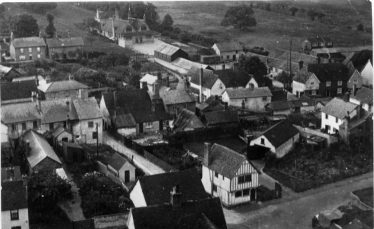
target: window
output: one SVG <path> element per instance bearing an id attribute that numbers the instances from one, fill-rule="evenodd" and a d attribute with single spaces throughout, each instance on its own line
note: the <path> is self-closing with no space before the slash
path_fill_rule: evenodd
<path id="1" fill-rule="evenodd" d="M 336 116 L 336 122 L 337 124 L 339 120 Z"/>
<path id="2" fill-rule="evenodd" d="M 11 229 L 21 229 L 21 226 L 13 226 L 15 227 L 11 227 Z"/>
<path id="3" fill-rule="evenodd" d="M 49 126 L 49 130 L 53 130 L 54 126 L 53 123 L 50 123 Z"/>
<path id="4" fill-rule="evenodd" d="M 26 130 L 26 123 L 22 123 L 22 130 Z"/>
<path id="5" fill-rule="evenodd" d="M 325 114 L 325 119 L 328 119 L 328 114 Z"/>
<path id="6" fill-rule="evenodd" d="M 94 125 L 93 121 L 89 121 L 88 123 L 88 127 L 91 128 L 95 127 L 94 126 Z"/>
<path id="7" fill-rule="evenodd" d="M 98 137 L 97 133 L 98 132 L 92 132 L 92 139 L 97 139 L 97 135 Z"/>
<path id="8" fill-rule="evenodd" d="M 337 88 L 337 94 L 342 94 L 342 88 Z"/>
<path id="9" fill-rule="evenodd" d="M 40 60 L 41 56 L 40 54 L 39 54 L 37 54 L 37 58 L 39 58 Z"/>
<path id="10" fill-rule="evenodd" d="M 18 209 L 16 210 L 11 210 L 10 213 L 11 220 L 18 220 L 19 218 L 19 214 Z"/>
<path id="11" fill-rule="evenodd" d="M 230 57 L 228 54 L 226 59 L 228 59 L 226 60 L 230 59 Z"/>
<path id="12" fill-rule="evenodd" d="M 338 86 L 342 86 L 342 81 L 338 81 L 337 85 L 338 83 Z"/>
<path id="13" fill-rule="evenodd" d="M 242 197 L 242 191 L 236 191 L 235 193 L 235 197 Z"/>
<path id="14" fill-rule="evenodd" d="M 314 85 L 314 82 L 310 82 L 311 85 Z"/>
<path id="15" fill-rule="evenodd" d="M 216 192 L 217 192 L 217 186 L 213 184 L 213 191 Z"/>
<path id="16" fill-rule="evenodd" d="M 32 60 L 32 54 L 29 55 L 29 60 Z"/>
<path id="17" fill-rule="evenodd" d="M 252 180 L 252 176 L 250 175 L 245 175 L 244 178 L 245 182 L 251 182 Z"/>
<path id="18" fill-rule="evenodd" d="M 243 196 L 249 196 L 250 193 L 250 189 L 244 189 L 243 192 Z"/>
<path id="19" fill-rule="evenodd" d="M 38 128 L 37 123 L 37 121 L 33 121 L 33 128 L 36 129 Z"/>
<path id="20" fill-rule="evenodd" d="M 262 98 L 263 101 L 267 101 L 267 97 L 265 96 L 263 97 Z"/>
<path id="21" fill-rule="evenodd" d="M 20 57 L 19 55 L 19 60 L 21 60 L 21 61 L 26 59 L 27 58 L 23 55 L 21 55 Z"/>
<path id="22" fill-rule="evenodd" d="M 37 47 L 37 52 L 40 52 L 41 51 L 40 47 Z"/>
<path id="23" fill-rule="evenodd" d="M 13 131 L 16 131 L 17 129 L 17 125 L 16 124 L 12 124 L 11 127 Z"/>
<path id="24" fill-rule="evenodd" d="M 241 184 L 245 182 L 244 177 L 245 176 L 239 176 L 238 179 L 238 184 Z"/>
<path id="25" fill-rule="evenodd" d="M 24 54 L 22 53 L 24 53 L 24 49 L 22 47 L 20 50 L 20 53 Z"/>
<path id="26" fill-rule="evenodd" d="M 326 81 L 326 87 L 330 87 L 331 85 L 331 81 Z"/>
<path id="27" fill-rule="evenodd" d="M 219 178 L 217 177 L 219 176 L 217 172 L 215 172 L 215 177 Z"/>
<path id="28" fill-rule="evenodd" d="M 263 138 L 261 138 L 261 144 L 264 145 L 265 143 L 265 139 Z"/>
<path id="29" fill-rule="evenodd" d="M 144 122 L 144 127 L 147 128 L 152 128 L 153 127 L 153 123 L 151 122 L 146 122 L 145 124 Z"/>
<path id="30" fill-rule="evenodd" d="M 32 52 L 32 48 L 28 48 L 28 51 L 31 52 Z"/>

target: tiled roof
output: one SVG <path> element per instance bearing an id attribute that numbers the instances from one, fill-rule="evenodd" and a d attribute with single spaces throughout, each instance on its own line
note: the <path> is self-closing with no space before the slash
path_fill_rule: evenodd
<path id="1" fill-rule="evenodd" d="M 15 38 L 11 43 L 15 48 L 30 47 L 41 47 L 46 46 L 45 42 L 44 42 L 43 38 L 37 37 L 25 37 L 23 38 Z"/>
<path id="2" fill-rule="evenodd" d="M 140 82 L 148 82 L 146 83 L 151 85 L 154 84 L 157 80 L 157 76 L 153 75 L 147 73 L 147 74 L 143 76 L 140 80 Z"/>
<path id="3" fill-rule="evenodd" d="M 197 129 L 202 128 L 206 127 L 205 126 L 197 116 L 192 111 L 185 109 L 181 110 L 177 115 L 177 117 L 175 121 L 174 120 L 174 125 L 175 131 L 185 131 Z"/>
<path id="4" fill-rule="evenodd" d="M 63 127 L 61 126 L 57 127 L 52 133 L 52 135 L 54 138 L 58 137 L 61 133 L 66 132 L 68 132 L 71 136 L 72 134 L 70 132 Z"/>
<path id="5" fill-rule="evenodd" d="M 77 120 L 78 116 L 75 108 L 70 98 L 65 98 L 61 99 L 47 100 L 41 101 L 42 121 L 42 123 L 50 123 L 61 122 L 69 120 Z"/>
<path id="6" fill-rule="evenodd" d="M 223 70 L 215 71 L 214 73 L 218 75 L 219 79 L 222 81 L 226 88 L 232 88 L 241 87 L 245 87 L 249 81 L 252 77 L 252 76 L 242 71 L 235 71 L 231 69 L 227 69 L 229 70 Z"/>
<path id="7" fill-rule="evenodd" d="M 219 43 L 215 43 L 218 48 L 221 51 L 219 52 L 223 52 L 238 51 L 243 50 L 243 48 L 239 43 L 235 42 L 221 42 Z"/>
<path id="8" fill-rule="evenodd" d="M 72 90 L 85 89 L 89 88 L 88 86 L 81 83 L 77 81 L 73 80 L 66 80 L 62 81 L 56 81 L 52 82 L 46 91 L 46 93 L 62 91 L 68 90 Z"/>
<path id="9" fill-rule="evenodd" d="M 238 123 L 239 121 L 237 113 L 235 111 L 225 110 L 218 110 L 216 111 L 212 111 L 204 113 L 205 120 L 207 125 L 209 126 L 213 125 L 224 124 Z"/>
<path id="10" fill-rule="evenodd" d="M 203 200 L 183 202 L 181 206 L 173 206 L 169 204 L 165 204 L 146 207 L 132 208 L 130 214 L 132 214 L 134 225 L 136 229 L 147 229 L 151 228 L 156 229 L 209 229 L 213 228 L 220 229 L 226 229 L 227 227 L 220 200 L 218 197 Z M 183 196 L 183 189 L 182 194 Z"/>
<path id="11" fill-rule="evenodd" d="M 75 99 L 73 100 L 73 104 L 77 114 L 79 120 L 83 120 L 100 118 L 103 116 L 102 115 L 95 97 L 89 97 L 91 98 L 83 99 Z"/>
<path id="12" fill-rule="evenodd" d="M 226 91 L 230 99 L 253 98 L 268 96 L 272 96 L 270 89 L 267 87 L 260 87 L 258 88 L 227 88 Z"/>
<path id="13" fill-rule="evenodd" d="M 13 82 L 1 83 L 1 101 L 21 99 L 30 98 L 30 102 L 31 100 L 32 92 L 37 92 L 37 86 L 35 80 L 29 80 L 27 81 L 17 82 Z"/>
<path id="14" fill-rule="evenodd" d="M 114 153 L 111 157 L 108 162 L 108 166 L 109 165 L 115 169 L 115 170 L 119 171 L 122 167 L 122 166 L 128 162 L 125 158 L 118 153 Z"/>
<path id="15" fill-rule="evenodd" d="M 62 164 L 60 160 L 53 149 L 49 144 L 46 139 L 45 139 L 33 130 L 29 130 L 24 134 L 23 138 L 24 140 L 29 142 L 30 144 L 30 148 L 31 148 L 29 156 L 27 156 L 27 159 L 31 167 L 32 168 L 39 164 L 42 161 L 47 157 L 55 161 L 60 164 Z"/>
<path id="16" fill-rule="evenodd" d="M 211 89 L 216 81 L 218 80 L 218 76 L 213 73 L 213 71 L 205 69 L 203 69 L 202 86 L 205 88 Z M 188 74 L 191 78 L 191 83 L 193 83 L 197 85 L 200 85 L 200 79 L 201 69 L 196 68 L 192 68 L 188 73 Z"/>
<path id="17" fill-rule="evenodd" d="M 6 182 L 1 184 L 2 188 L 1 197 L 1 209 L 2 211 L 15 210 L 28 208 L 27 195 L 26 189 L 24 185 L 23 186 L 23 181 L 13 181 L 9 182 Z"/>
<path id="18" fill-rule="evenodd" d="M 321 110 L 323 112 L 334 117 L 341 119 L 345 118 L 347 115 L 349 113 L 356 109 L 358 105 L 348 102 L 345 101 L 339 98 L 334 98 L 324 106 Z"/>
<path id="19" fill-rule="evenodd" d="M 136 122 L 132 114 L 128 113 L 126 114 L 120 114 L 116 115 L 115 122 L 115 126 L 118 128 L 131 128 L 136 127 Z"/>
<path id="20" fill-rule="evenodd" d="M 48 48 L 68 47 L 81 46 L 85 45 L 84 44 L 83 38 L 81 37 L 72 37 L 68 38 L 51 38 L 46 40 L 46 42 L 48 46 Z"/>
<path id="21" fill-rule="evenodd" d="M 1 120 L 6 124 L 12 123 L 16 123 L 28 121 L 39 120 L 41 119 L 41 114 L 38 109 L 37 107 L 37 103 L 31 102 L 29 103 L 23 103 L 15 104 L 3 105 L 1 108 Z"/>
<path id="22" fill-rule="evenodd" d="M 338 63 L 328 63 L 326 64 L 309 64 L 308 67 L 308 71 L 314 73 L 321 82 L 332 81 L 340 81 L 338 80 L 346 81 L 350 78 L 348 69 L 344 64 Z"/>
<path id="23" fill-rule="evenodd" d="M 355 96 L 353 93 L 351 96 L 352 98 L 357 100 L 364 104 L 367 104 L 372 105 L 373 103 L 373 90 L 365 87 L 361 87 L 363 88 L 358 89 Z"/>
<path id="24" fill-rule="evenodd" d="M 180 50 L 180 48 L 166 43 L 164 43 L 162 44 L 155 49 L 155 52 L 159 52 L 166 55 L 170 56 L 172 55 L 179 50 Z"/>
<path id="25" fill-rule="evenodd" d="M 178 185 L 180 190 L 182 193 L 182 201 L 198 200 L 208 198 L 209 196 L 205 191 L 200 179 L 199 175 L 195 169 L 182 170 L 184 171 L 166 173 L 148 176 L 144 176 L 139 179 L 140 184 L 143 192 L 144 198 L 148 206 L 166 203 L 170 201 L 170 192 L 174 186 Z"/>
<path id="26" fill-rule="evenodd" d="M 195 100 L 186 90 L 182 89 L 178 89 L 162 88 L 162 90 L 160 90 L 160 96 L 162 99 L 165 105 L 176 104 L 186 103 L 190 103 L 195 102 Z"/>
<path id="27" fill-rule="evenodd" d="M 278 123 L 266 130 L 263 134 L 275 148 L 281 145 L 297 134 L 298 134 L 298 130 L 287 120 L 285 120 Z"/>
<path id="28" fill-rule="evenodd" d="M 141 32 L 150 32 L 148 27 L 146 23 L 142 20 L 140 19 L 132 21 L 115 18 L 109 18 L 107 19 L 102 19 L 100 23 L 101 23 L 101 29 L 109 33 L 112 33 L 112 26 L 114 26 L 115 32 L 117 34 L 121 36 L 126 36 L 126 34 L 135 34 Z M 138 31 L 145 26 L 146 30 L 144 31 Z"/>
<path id="29" fill-rule="evenodd" d="M 211 148 L 210 152 L 209 153 L 209 161 L 208 165 L 204 165 L 206 166 L 210 169 L 224 176 L 225 177 L 230 179 L 234 177 L 243 163 L 247 160 L 245 156 L 236 152 L 233 150 L 227 147 L 223 146 L 219 144 L 214 144 Z"/>

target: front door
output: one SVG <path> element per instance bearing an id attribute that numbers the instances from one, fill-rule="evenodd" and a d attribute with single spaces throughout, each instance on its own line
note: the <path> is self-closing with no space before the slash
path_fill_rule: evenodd
<path id="1" fill-rule="evenodd" d="M 125 183 L 128 183 L 130 180 L 130 174 L 129 170 L 126 170 L 125 173 Z"/>
<path id="2" fill-rule="evenodd" d="M 256 190 L 255 189 L 251 189 L 251 198 L 250 196 L 251 200 L 251 201 L 255 201 L 256 199 Z"/>

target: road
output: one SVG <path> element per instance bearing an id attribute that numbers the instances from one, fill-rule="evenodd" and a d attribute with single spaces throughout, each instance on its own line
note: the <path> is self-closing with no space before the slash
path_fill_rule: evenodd
<path id="1" fill-rule="evenodd" d="M 289 229 L 293 228 L 302 229 L 311 229 L 311 220 L 314 215 L 323 210 L 332 209 L 349 202 L 350 198 L 350 193 L 355 190 L 372 186 L 373 184 L 373 174 L 369 173 L 360 176 L 347 179 L 342 181 L 327 185 L 301 193 L 266 203 L 260 209 L 251 211 L 249 206 L 238 207 L 232 210 L 224 209 L 225 218 L 229 229 L 240 229 L 244 228 L 259 229 L 264 229 L 268 228 L 277 229 Z"/>
<path id="2" fill-rule="evenodd" d="M 119 141 L 115 139 L 106 132 L 103 132 L 103 142 L 111 147 L 118 152 L 128 157 L 128 158 L 132 158 L 133 156 L 133 161 L 136 166 L 142 170 L 148 175 L 152 175 L 156 174 L 165 173 L 165 171 L 161 168 L 155 164 L 149 161 L 139 154 L 133 150 L 128 148 L 122 143 Z"/>

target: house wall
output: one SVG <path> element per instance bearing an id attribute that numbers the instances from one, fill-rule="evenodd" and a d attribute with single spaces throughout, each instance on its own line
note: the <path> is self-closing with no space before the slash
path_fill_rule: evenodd
<path id="1" fill-rule="evenodd" d="M 85 120 L 81 120 L 73 125 L 73 130 L 72 132 L 79 142 L 83 143 L 92 144 L 96 144 L 97 140 L 93 138 L 93 133 L 96 132 L 96 124 L 98 124 L 98 137 L 99 143 L 102 143 L 102 130 L 103 132 L 102 125 L 102 121 L 101 117 L 96 119 Z M 94 123 L 93 126 L 94 127 L 90 127 L 89 128 L 88 123 L 92 121 Z"/>
<path id="2" fill-rule="evenodd" d="M 336 120 L 336 117 L 329 115 L 323 112 L 321 112 L 321 129 L 326 129 L 328 125 L 329 127 L 328 132 L 329 134 L 333 134 L 335 133 L 334 128 L 337 132 L 338 131 L 341 124 L 343 124 L 343 121 L 345 120 L 339 119 Z M 326 117 L 327 115 L 327 119 Z"/>
<path id="3" fill-rule="evenodd" d="M 36 121 L 38 129 L 41 127 L 40 120 L 31 120 L 29 121 L 28 121 L 17 123 L 6 124 L 8 128 L 8 136 L 13 137 L 18 137 L 24 134 L 27 130 L 34 129 L 33 126 L 33 122 Z M 26 128 L 24 129 L 22 129 L 22 124 L 25 123 L 26 123 Z M 15 129 L 13 130 L 12 126 L 14 126 L 11 124 L 14 124 Z"/>
<path id="4" fill-rule="evenodd" d="M 156 132 L 160 130 L 159 127 L 160 129 L 160 121 L 155 121 L 153 122 L 149 122 L 150 125 L 148 126 L 146 126 L 146 123 L 143 123 L 142 126 L 138 123 L 137 122 L 136 132 L 137 134 L 144 133 L 152 133 Z M 141 130 L 142 127 L 142 132 Z"/>
<path id="5" fill-rule="evenodd" d="M 62 166 L 61 164 L 48 157 L 47 157 L 44 159 L 32 168 L 31 169 L 32 172 L 39 171 L 43 171 L 56 172 L 54 171 L 58 168 L 61 168 Z"/>
<path id="6" fill-rule="evenodd" d="M 111 118 L 108 110 L 105 103 L 104 97 L 102 96 L 99 104 L 99 108 L 103 117 L 104 124 L 106 127 L 111 126 Z"/>
<path id="7" fill-rule="evenodd" d="M 21 229 L 29 229 L 29 221 L 28 208 L 23 208 L 25 209 L 19 209 L 19 220 L 11 220 L 10 213 L 10 211 L 2 211 L 1 224 L 2 225 L 1 228 L 6 229 L 10 229 L 13 227 L 21 226 Z"/>
<path id="8" fill-rule="evenodd" d="M 77 89 L 73 90 L 66 90 L 54 92 L 48 92 L 48 90 L 45 94 L 46 99 L 49 100 L 59 98 L 88 98 L 88 90 L 84 89 Z"/>
<path id="9" fill-rule="evenodd" d="M 133 219 L 132 212 L 130 209 L 130 213 L 128 217 L 127 226 L 128 229 L 135 229 L 134 221 Z M 136 204 L 135 207 L 137 207 Z"/>
<path id="10" fill-rule="evenodd" d="M 297 134 L 275 149 L 275 154 L 277 158 L 282 158 L 284 156 L 294 148 L 295 143 L 299 141 L 300 135 L 298 132 Z"/>
<path id="11" fill-rule="evenodd" d="M 0 137 L 1 143 L 5 143 L 9 141 L 8 131 L 8 127 L 5 124 L 1 123 L 0 131 L 1 135 Z"/>
<path id="12" fill-rule="evenodd" d="M 128 183 L 126 182 L 125 181 L 125 171 L 129 171 L 129 176 L 130 174 L 129 179 L 130 179 L 129 182 L 131 182 L 135 181 L 135 167 L 129 163 L 128 162 L 124 164 L 118 172 L 119 172 L 119 176 L 120 180 L 124 183 Z"/>
<path id="13" fill-rule="evenodd" d="M 242 102 L 244 99 L 245 103 L 245 108 L 251 111 L 262 112 L 260 111 L 265 111 L 265 106 L 272 101 L 270 96 L 266 96 L 266 99 L 263 99 L 263 97 L 251 98 L 229 99 L 228 95 L 226 91 L 222 97 L 223 102 L 228 102 L 229 107 L 230 106 L 239 107 L 241 108 L 242 106 Z"/>
<path id="14" fill-rule="evenodd" d="M 130 198 L 132 201 L 135 207 L 145 207 L 147 206 L 143 193 L 139 180 L 138 182 L 137 180 L 136 184 L 133 189 L 130 193 Z"/>
<path id="15" fill-rule="evenodd" d="M 363 83 L 363 80 L 360 74 L 356 69 L 350 78 L 347 83 L 347 87 L 350 89 L 353 89 L 353 86 L 356 85 L 356 88 L 361 88 Z"/>
<path id="16" fill-rule="evenodd" d="M 23 53 L 22 54 L 19 47 L 15 48 L 11 43 L 10 48 L 10 54 L 13 59 L 15 59 L 16 62 L 27 61 L 33 60 L 42 59 L 46 58 L 45 54 L 46 48 L 45 46 L 39 47 L 40 48 L 40 52 L 37 51 L 37 47 L 29 47 L 31 48 L 31 52 L 29 52 L 29 48 L 28 47 L 24 47 L 23 49 Z M 31 60 L 30 58 L 31 56 Z"/>
<path id="17" fill-rule="evenodd" d="M 212 47 L 216 54 L 220 56 L 222 62 L 223 61 L 232 61 L 234 58 L 235 55 L 235 60 L 238 60 L 240 56 L 241 55 L 245 53 L 241 50 L 232 51 L 224 52 L 220 51 L 216 44 L 215 43 Z"/>
<path id="18" fill-rule="evenodd" d="M 48 57 L 51 59 L 65 59 L 63 58 L 70 59 L 77 59 L 82 53 L 82 46 L 71 46 L 67 47 L 65 46 L 61 46 L 63 47 L 59 47 L 49 48 L 49 50 Z M 70 56 L 69 53 L 70 52 L 74 52 L 75 54 L 74 56 Z M 51 58 L 55 56 L 53 55 L 58 55 L 54 57 L 56 58 Z M 65 54 L 65 58 L 64 56 Z"/>
<path id="19" fill-rule="evenodd" d="M 318 94 L 322 96 L 323 97 L 335 97 L 335 96 L 344 94 L 347 90 L 347 81 L 342 81 L 342 85 L 340 86 L 338 86 L 338 81 L 331 81 L 331 86 L 326 86 L 326 82 L 320 82 L 319 86 L 319 90 Z M 337 93 L 337 89 L 339 88 L 342 88 L 342 93 L 340 94 Z"/>
<path id="20" fill-rule="evenodd" d="M 367 86 L 372 86 L 373 84 L 373 67 L 370 62 L 370 59 L 367 64 L 365 66 L 361 72 L 362 80 L 363 80 L 363 84 Z"/>

